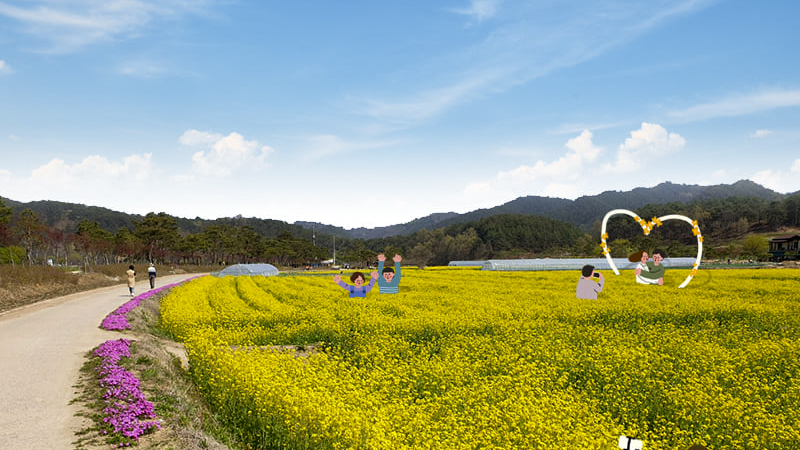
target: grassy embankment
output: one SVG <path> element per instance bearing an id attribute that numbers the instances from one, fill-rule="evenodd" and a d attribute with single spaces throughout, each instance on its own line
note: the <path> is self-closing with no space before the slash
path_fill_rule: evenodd
<path id="1" fill-rule="evenodd" d="M 27 266 L 4 264 L 0 266 L 0 313 L 44 300 L 103 287 L 122 284 L 126 282 L 125 273 L 129 264 L 118 264 L 93 267 L 91 272 L 83 272 L 75 268 L 70 268 L 43 266 Z M 163 275 L 179 273 L 206 273 L 219 268 L 208 266 L 181 266 L 175 267 L 156 265 L 158 275 Z M 136 270 L 141 279 L 146 279 L 147 265 L 141 264 L 135 264 Z"/>

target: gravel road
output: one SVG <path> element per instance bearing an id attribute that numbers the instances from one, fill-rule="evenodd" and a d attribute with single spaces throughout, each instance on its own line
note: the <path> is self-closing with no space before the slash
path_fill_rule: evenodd
<path id="1" fill-rule="evenodd" d="M 75 435 L 85 424 L 84 419 L 74 416 L 79 407 L 69 404 L 75 397 L 75 386 L 86 353 L 106 340 L 122 338 L 121 333 L 102 330 L 98 327 L 105 316 L 130 299 L 127 286 L 123 284 L 45 301 L 0 314 L 0 450 L 24 450 L 39 449 L 68 450 L 74 448 Z M 159 276 L 157 286 L 175 283 L 198 274 Z M 135 293 L 143 293 L 150 287 L 146 277 L 143 282 L 137 283 Z"/>

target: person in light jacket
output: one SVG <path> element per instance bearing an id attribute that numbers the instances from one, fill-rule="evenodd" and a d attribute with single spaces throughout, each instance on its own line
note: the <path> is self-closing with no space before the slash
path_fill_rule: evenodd
<path id="1" fill-rule="evenodd" d="M 134 297 L 135 275 L 136 275 L 135 270 L 133 265 L 130 265 L 127 271 L 126 270 L 127 278 L 127 284 L 129 288 L 130 297 Z"/>
<path id="2" fill-rule="evenodd" d="M 597 300 L 598 296 L 598 293 L 602 291 L 604 286 L 604 278 L 602 274 L 594 271 L 594 266 L 590 265 L 585 265 L 582 269 L 582 275 L 577 284 L 576 291 L 576 297 L 580 299 L 588 299 Z M 595 279 L 599 280 L 596 283 Z"/>

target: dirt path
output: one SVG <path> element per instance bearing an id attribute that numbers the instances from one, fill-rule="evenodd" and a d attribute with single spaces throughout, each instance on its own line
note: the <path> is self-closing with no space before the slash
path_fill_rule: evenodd
<path id="1" fill-rule="evenodd" d="M 75 433 L 85 425 L 83 419 L 76 417 L 77 407 L 69 404 L 75 395 L 73 386 L 78 380 L 85 353 L 106 340 L 123 337 L 118 333 L 103 330 L 98 327 L 105 316 L 130 299 L 126 285 L 118 285 L 44 301 L 0 314 L 0 449 L 9 450 L 43 449 L 66 450 L 74 448 Z M 179 282 L 196 274 L 158 277 L 157 286 Z M 136 294 L 144 292 L 149 288 L 148 280 L 136 284 Z"/>

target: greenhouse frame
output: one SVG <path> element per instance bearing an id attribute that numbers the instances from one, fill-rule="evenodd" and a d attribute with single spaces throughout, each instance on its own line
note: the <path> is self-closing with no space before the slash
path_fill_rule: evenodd
<path id="1" fill-rule="evenodd" d="M 541 259 L 488 260 L 483 262 L 481 270 L 506 271 L 527 271 L 580 270 L 586 264 L 594 266 L 596 270 L 612 270 L 606 258 L 567 258 L 563 259 L 555 258 L 545 258 Z M 689 257 L 665 258 L 661 264 L 668 268 L 691 268 L 695 262 L 695 258 Z M 632 270 L 636 268 L 637 263 L 631 262 L 626 258 L 614 258 L 613 261 L 616 267 L 621 270 Z"/>
<path id="2" fill-rule="evenodd" d="M 448 264 L 449 267 L 482 267 L 486 261 L 484 260 L 476 260 L 474 261 L 450 261 Z"/>
<path id="3" fill-rule="evenodd" d="M 279 275 L 279 271 L 274 265 L 263 263 L 256 264 L 236 264 L 227 267 L 221 271 L 213 274 L 218 277 L 231 276 L 274 276 Z"/>

